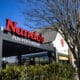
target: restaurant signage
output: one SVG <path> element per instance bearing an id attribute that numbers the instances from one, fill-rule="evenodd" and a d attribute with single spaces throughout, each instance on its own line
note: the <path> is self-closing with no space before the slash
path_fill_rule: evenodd
<path id="1" fill-rule="evenodd" d="M 11 32 L 11 33 L 24 38 L 32 40 L 38 42 L 43 43 L 44 42 L 44 38 L 41 33 L 39 34 L 38 34 L 35 32 L 31 32 L 20 27 L 17 27 L 17 22 L 13 22 L 9 19 L 7 19 L 6 22 L 6 26 L 5 31 L 7 32 Z"/>

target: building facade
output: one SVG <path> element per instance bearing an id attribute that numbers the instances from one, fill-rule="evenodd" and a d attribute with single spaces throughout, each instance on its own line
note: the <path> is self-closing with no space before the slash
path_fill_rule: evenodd
<path id="1" fill-rule="evenodd" d="M 72 54 L 71 55 L 71 51 L 70 51 L 68 46 L 65 40 L 64 39 L 58 32 L 54 31 L 53 27 L 48 27 L 41 29 L 37 29 L 36 32 L 40 33 L 38 32 L 42 33 L 45 38 L 45 42 L 44 43 L 48 45 L 51 44 L 52 44 L 52 46 L 56 48 L 56 56 L 57 62 L 64 62 L 62 63 L 67 62 L 71 61 L 70 62 L 70 63 L 74 63 L 74 58 Z"/>
<path id="2" fill-rule="evenodd" d="M 36 63 L 34 62 L 39 60 L 40 63 L 40 61 L 44 61 L 44 59 L 46 64 L 46 61 L 51 62 L 51 61 L 56 59 L 55 57 L 54 48 L 52 46 L 44 44 L 44 42 L 45 38 L 41 35 L 43 34 L 38 34 L 34 32 L 31 32 L 20 27 L 17 27 L 17 26 L 16 22 L 14 22 L 9 19 L 6 21 L 6 26 L 3 30 L 3 28 L 0 29 L 0 60 L 1 58 L 0 63 L 0 67 L 3 65 L 1 65 L 3 60 L 12 61 L 13 59 L 8 58 L 12 56 L 17 56 L 18 62 L 19 63 L 21 63 L 21 61 L 25 56 L 26 58 L 26 60 L 30 62 L 29 63 L 34 64 Z M 44 58 L 42 58 L 39 57 L 43 57 Z M 37 58 L 41 58 L 40 59 L 39 59 Z"/>

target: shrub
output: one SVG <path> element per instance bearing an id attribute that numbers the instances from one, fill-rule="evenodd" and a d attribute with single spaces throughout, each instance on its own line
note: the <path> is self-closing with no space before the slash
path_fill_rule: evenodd
<path id="1" fill-rule="evenodd" d="M 6 69 L 3 69 L 0 74 L 1 80 L 23 80 L 23 77 L 24 79 L 26 72 L 25 74 L 25 70 L 24 66 L 7 66 Z"/>
<path id="2" fill-rule="evenodd" d="M 26 66 L 7 66 L 5 70 L 4 68 L 0 73 L 0 76 L 2 80 L 36 80 L 34 79 L 41 80 L 74 80 L 75 75 L 74 77 L 74 75 L 75 71 L 70 64 L 60 64 L 53 62 L 54 63 L 43 65 L 38 65 L 32 66 L 34 65 Z"/>

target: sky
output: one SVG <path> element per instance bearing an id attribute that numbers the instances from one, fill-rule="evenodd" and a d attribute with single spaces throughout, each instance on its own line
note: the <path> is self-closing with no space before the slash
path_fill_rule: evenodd
<path id="1" fill-rule="evenodd" d="M 19 24 L 16 25 L 24 28 L 26 29 L 30 29 L 28 27 L 24 25 L 25 20 L 24 22 L 24 15 L 23 17 L 22 13 L 20 9 L 20 5 L 18 1 L 19 0 L 0 0 L 0 26 L 1 26 L 5 27 L 6 25 L 6 19 L 12 19 L 10 20 L 15 21 Z"/>

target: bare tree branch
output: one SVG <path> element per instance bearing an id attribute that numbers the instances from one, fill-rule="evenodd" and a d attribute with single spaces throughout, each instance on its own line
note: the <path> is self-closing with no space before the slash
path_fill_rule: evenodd
<path id="1" fill-rule="evenodd" d="M 53 29 L 57 31 L 63 36 L 72 52 L 73 52 L 73 54 L 76 59 L 77 61 L 78 59 L 78 63 L 79 65 L 80 57 L 80 9 L 79 11 L 80 7 L 80 0 L 25 0 L 25 6 L 27 2 L 28 3 L 35 6 L 32 6 L 35 8 L 32 8 L 28 11 L 26 11 L 25 9 L 24 14 L 27 18 L 28 22 L 35 22 L 38 24 L 36 25 L 41 24 L 51 26 L 54 28 L 52 29 L 51 27 L 52 31 Z M 46 28 L 44 29 L 50 29 L 50 27 Z M 35 28 L 39 28 L 41 27 L 37 27 Z M 77 48 L 77 52 L 76 50 Z M 58 26 L 55 26 L 56 25 Z"/>

